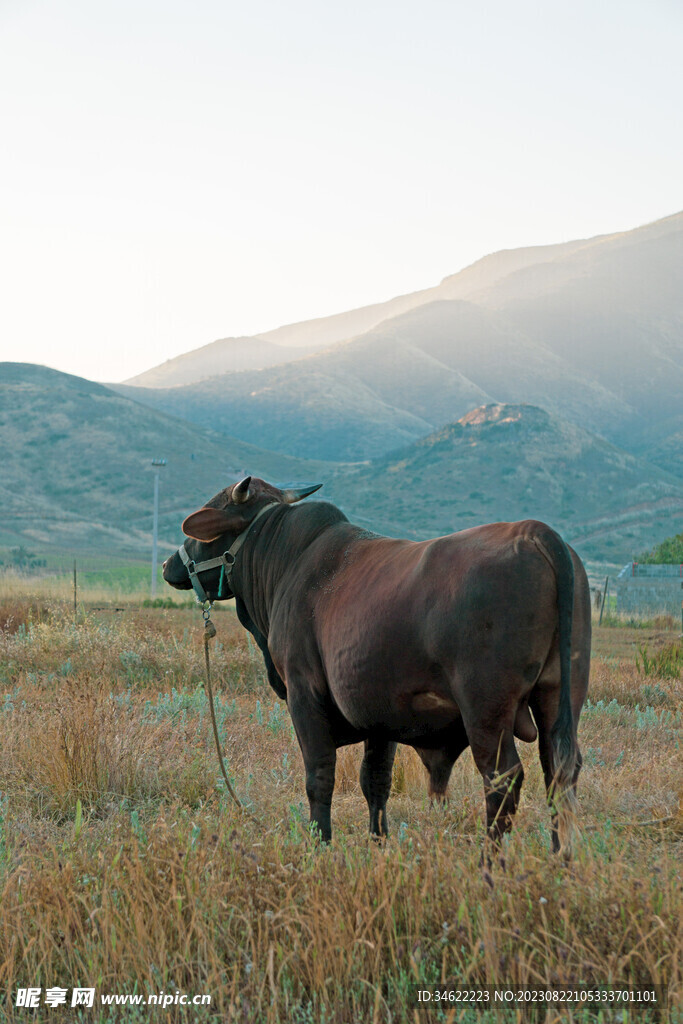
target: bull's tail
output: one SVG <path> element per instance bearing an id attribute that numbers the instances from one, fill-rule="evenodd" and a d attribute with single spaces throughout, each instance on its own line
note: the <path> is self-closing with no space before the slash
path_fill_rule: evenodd
<path id="1" fill-rule="evenodd" d="M 558 609 L 558 633 L 560 669 L 560 689 L 558 714 L 550 733 L 550 745 L 553 781 L 549 796 L 553 815 L 557 814 L 557 828 L 560 850 L 566 858 L 570 856 L 574 837 L 576 812 L 575 780 L 578 756 L 571 700 L 571 662 L 574 595 L 574 567 L 568 547 L 559 535 L 548 526 L 534 539 L 554 570 L 556 578 Z"/>

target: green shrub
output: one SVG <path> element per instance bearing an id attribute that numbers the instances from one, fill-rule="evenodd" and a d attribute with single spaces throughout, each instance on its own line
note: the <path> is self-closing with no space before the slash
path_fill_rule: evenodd
<path id="1" fill-rule="evenodd" d="M 683 533 L 681 533 L 665 540 L 649 552 L 641 555 L 636 561 L 645 564 L 683 564 Z"/>

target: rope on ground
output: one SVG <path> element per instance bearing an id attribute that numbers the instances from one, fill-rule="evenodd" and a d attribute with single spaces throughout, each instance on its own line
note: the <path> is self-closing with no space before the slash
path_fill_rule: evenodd
<path id="1" fill-rule="evenodd" d="M 217 722 L 216 718 L 210 666 L 209 641 L 216 636 L 216 629 L 210 618 L 205 617 L 204 638 L 204 648 L 207 689 L 214 737 L 220 768 L 228 791 L 232 799 L 240 810 L 258 825 L 258 821 L 252 813 L 245 808 L 236 793 L 229 779 L 221 750 Z"/>

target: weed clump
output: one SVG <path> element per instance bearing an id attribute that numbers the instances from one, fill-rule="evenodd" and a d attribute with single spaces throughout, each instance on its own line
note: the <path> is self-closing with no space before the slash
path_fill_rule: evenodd
<path id="1" fill-rule="evenodd" d="M 51 611 L 47 604 L 39 598 L 20 597 L 0 599 L 0 631 L 9 634 L 13 634 L 21 630 L 26 630 L 34 623 L 46 622 L 50 619 Z"/>
<path id="2" fill-rule="evenodd" d="M 664 648 L 650 655 L 645 644 L 640 644 L 636 658 L 636 665 L 639 673 L 647 677 L 653 676 L 665 679 L 679 679 L 683 670 L 683 646 L 679 643 L 674 642 Z"/>

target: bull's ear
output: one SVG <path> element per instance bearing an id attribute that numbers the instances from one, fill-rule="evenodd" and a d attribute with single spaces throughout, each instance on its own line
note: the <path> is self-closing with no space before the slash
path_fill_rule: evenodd
<path id="1" fill-rule="evenodd" d="M 288 504 L 294 503 L 304 498 L 318 490 L 324 485 L 321 484 L 313 484 L 304 486 L 288 488 L 283 491 L 283 501 Z"/>
<path id="2" fill-rule="evenodd" d="M 205 507 L 193 513 L 185 519 L 182 525 L 183 532 L 188 536 L 199 541 L 206 542 L 215 540 L 228 530 L 230 525 L 230 518 L 223 510 Z"/>

